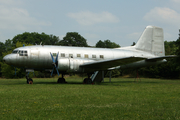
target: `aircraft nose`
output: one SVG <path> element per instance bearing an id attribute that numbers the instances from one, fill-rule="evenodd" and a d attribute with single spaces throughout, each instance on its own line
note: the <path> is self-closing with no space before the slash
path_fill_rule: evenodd
<path id="1" fill-rule="evenodd" d="M 10 59 L 9 56 L 10 55 L 7 55 L 3 57 L 3 61 L 7 64 L 9 64 L 10 61 L 8 60 Z"/>

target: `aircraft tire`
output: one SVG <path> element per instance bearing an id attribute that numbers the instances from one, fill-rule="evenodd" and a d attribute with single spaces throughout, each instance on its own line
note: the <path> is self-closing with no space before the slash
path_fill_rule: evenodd
<path id="1" fill-rule="evenodd" d="M 89 78 L 85 78 L 83 82 L 85 84 L 91 84 L 92 82 L 93 81 Z"/>
<path id="2" fill-rule="evenodd" d="M 89 78 L 88 80 L 87 78 L 87 84 L 91 84 L 92 82 L 93 81 Z"/>
<path id="3" fill-rule="evenodd" d="M 29 84 L 33 84 L 33 81 L 30 77 L 29 80 Z"/>
<path id="4" fill-rule="evenodd" d="M 89 78 L 85 78 L 83 81 L 83 84 L 87 84 L 87 79 Z"/>
<path id="5" fill-rule="evenodd" d="M 64 78 L 59 78 L 57 82 L 58 83 L 67 83 Z"/>
<path id="6" fill-rule="evenodd" d="M 27 79 L 27 84 L 33 84 L 33 80 L 30 78 Z"/>

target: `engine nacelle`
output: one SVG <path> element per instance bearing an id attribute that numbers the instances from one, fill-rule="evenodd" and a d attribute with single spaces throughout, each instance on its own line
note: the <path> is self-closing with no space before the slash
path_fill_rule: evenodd
<path id="1" fill-rule="evenodd" d="M 58 60 L 58 70 L 61 72 L 84 72 L 83 68 L 79 67 L 81 65 L 87 62 L 90 62 L 94 60 L 79 59 L 69 58 L 62 58 Z"/>

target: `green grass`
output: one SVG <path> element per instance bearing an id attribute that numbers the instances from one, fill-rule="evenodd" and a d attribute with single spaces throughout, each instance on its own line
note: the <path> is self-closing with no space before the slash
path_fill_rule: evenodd
<path id="1" fill-rule="evenodd" d="M 134 82 L 134 79 L 128 78 L 114 78 L 110 84 L 109 79 L 105 79 L 104 83 L 92 85 L 88 85 L 82 84 L 82 78 L 66 78 L 68 84 L 56 84 L 56 78 L 46 79 L 38 79 L 37 77 L 32 85 L 26 84 L 26 79 L 0 79 L 0 119 L 16 119 L 20 120 L 27 119 L 81 119 L 144 119 L 152 120 L 157 119 L 180 119 L 180 80 L 147 79 L 141 78 L 141 82 Z"/>

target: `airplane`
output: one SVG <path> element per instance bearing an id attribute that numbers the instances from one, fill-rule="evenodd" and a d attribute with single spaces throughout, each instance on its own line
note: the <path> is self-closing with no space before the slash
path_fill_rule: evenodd
<path id="1" fill-rule="evenodd" d="M 28 73 L 35 70 L 44 71 L 51 71 L 51 77 L 55 68 L 59 77 L 59 73 L 62 73 L 62 77 L 58 79 L 57 83 L 65 83 L 64 75 L 68 73 L 87 73 L 88 77 L 84 79 L 83 83 L 91 83 L 95 81 L 102 81 L 104 76 L 102 71 L 110 71 L 116 69 L 131 69 L 138 68 L 155 65 L 167 62 L 166 58 L 171 58 L 176 56 L 165 56 L 164 41 L 163 29 L 159 27 L 153 26 L 147 26 L 135 46 L 124 47 L 111 49 L 105 48 L 79 47 L 65 46 L 43 45 L 25 46 L 14 49 L 12 53 L 5 56 L 3 60 L 6 64 L 21 68 L 25 68 Z M 34 81 L 26 74 L 27 83 Z"/>

